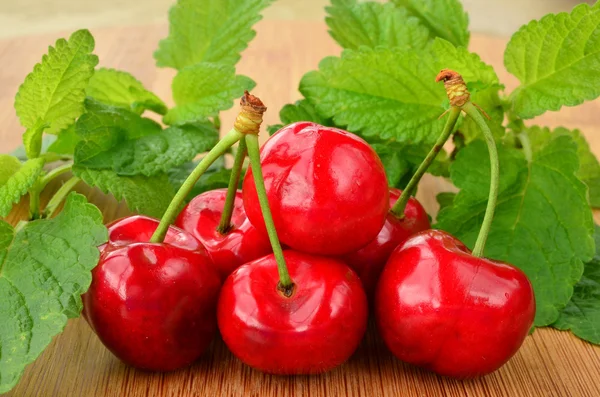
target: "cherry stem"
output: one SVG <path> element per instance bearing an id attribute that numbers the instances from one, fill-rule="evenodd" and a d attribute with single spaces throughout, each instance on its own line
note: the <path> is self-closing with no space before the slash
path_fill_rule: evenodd
<path id="1" fill-rule="evenodd" d="M 227 234 L 231 229 L 231 219 L 240 177 L 247 151 L 246 140 L 244 139 L 240 139 L 234 162 L 231 172 L 225 203 L 220 222 L 217 228 L 218 232 L 223 235 Z"/>
<path id="2" fill-rule="evenodd" d="M 461 111 L 461 107 L 452 106 L 449 111 L 449 117 L 441 134 L 438 138 L 435 144 L 431 149 L 410 180 L 391 210 L 391 212 L 397 219 L 404 219 L 404 211 L 409 200 L 416 190 L 419 183 L 422 177 L 433 162 L 454 130 L 455 125 L 460 115 Z"/>
<path id="3" fill-rule="evenodd" d="M 491 175 L 489 195 L 486 210 L 480 231 L 475 244 L 472 254 L 477 257 L 482 257 L 484 253 L 485 244 L 490 231 L 497 202 L 499 183 L 499 162 L 497 150 L 493 134 L 492 133 L 480 112 L 470 101 L 461 107 L 467 115 L 471 117 L 481 130 L 483 134 L 488 147 L 491 169 Z"/>
<path id="4" fill-rule="evenodd" d="M 255 182 L 256 189 L 263 217 L 269 238 L 277 264 L 278 271 L 280 280 L 278 288 L 287 297 L 291 296 L 294 286 L 293 282 L 290 277 L 285 261 L 274 223 L 267 196 L 260 160 L 258 136 L 254 134 L 247 134 L 245 139 L 247 144 L 248 154 Z"/>
<path id="5" fill-rule="evenodd" d="M 212 164 L 221 156 L 234 144 L 243 138 L 244 134 L 234 127 L 212 148 L 208 154 L 204 156 L 200 162 L 184 182 L 172 200 L 160 221 L 158 226 L 150 240 L 151 243 L 162 243 L 170 226 L 176 218 L 183 203 L 199 179 Z"/>
<path id="6" fill-rule="evenodd" d="M 73 176 L 64 183 L 56 192 L 52 197 L 46 206 L 43 212 L 42 217 L 47 218 L 51 218 L 62 202 L 71 191 L 81 180 L 79 177 Z"/>

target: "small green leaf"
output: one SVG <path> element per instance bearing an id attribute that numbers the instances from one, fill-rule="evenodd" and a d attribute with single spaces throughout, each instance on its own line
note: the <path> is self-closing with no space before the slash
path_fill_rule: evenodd
<path id="1" fill-rule="evenodd" d="M 164 213 L 175 193 L 170 183 L 166 174 L 158 174 L 151 177 L 147 177 L 139 175 L 135 176 L 119 176 L 114 171 L 108 170 L 99 170 L 87 169 L 82 167 L 74 166 L 73 173 L 89 185 L 97 187 L 105 193 L 111 194 L 118 200 L 125 200 L 129 209 L 133 211 L 157 218 L 160 218 Z"/>
<path id="2" fill-rule="evenodd" d="M 15 100 L 15 108 L 22 125 L 30 129 L 40 122 L 50 126 L 46 132 L 55 134 L 72 124 L 84 111 L 85 89 L 91 77 L 98 62 L 98 58 L 92 53 L 95 44 L 92 35 L 86 30 L 79 30 L 71 35 L 68 41 L 64 39 L 59 39 L 54 47 L 50 47 L 48 54 L 44 55 L 41 62 L 35 66 L 33 72 L 26 77 L 25 81 L 20 87 Z"/>
<path id="3" fill-rule="evenodd" d="M 468 47 L 470 36 L 468 25 L 469 25 L 469 18 L 462 5 L 459 0 L 392 0 L 395 4 L 406 8 L 410 14 L 418 18 L 423 25 L 428 28 L 432 37 L 438 37 L 446 40 L 457 46 Z"/>
<path id="4" fill-rule="evenodd" d="M 588 143 L 582 133 L 578 130 L 568 131 L 578 145 L 578 154 L 580 162 L 580 167 L 576 175 L 588 186 L 588 194 L 591 206 L 595 208 L 600 208 L 600 164 L 596 156 L 592 153 Z M 568 130 L 559 128 L 554 132 L 564 131 Z"/>
<path id="5" fill-rule="evenodd" d="M 240 59 L 240 53 L 257 34 L 251 27 L 261 19 L 261 13 L 273 0 L 179 0 L 169 11 L 169 34 L 167 38 L 160 41 L 159 48 L 154 54 L 158 67 L 170 67 L 180 70 L 186 67 L 202 62 L 212 62 L 224 65 L 234 66 Z"/>
<path id="6" fill-rule="evenodd" d="M 181 70 L 175 77 L 172 84 L 173 97 L 177 107 L 171 108 L 163 120 L 167 124 L 181 124 L 205 120 L 208 117 L 214 116 L 220 111 L 230 109 L 233 105 L 233 100 L 242 96 L 245 90 L 251 90 L 255 85 L 254 81 L 245 76 L 235 75 L 235 67 L 208 63 L 200 63 Z"/>
<path id="7" fill-rule="evenodd" d="M 81 296 L 89 287 L 91 280 L 91 271 L 100 259 L 97 246 L 107 241 L 107 232 L 102 223 L 102 215 L 96 207 L 88 203 L 82 195 L 71 193 L 62 212 L 56 218 L 30 222 L 15 234 L 10 225 L 0 220 L 0 352 L 0 394 L 9 391 L 18 381 L 25 367 L 36 359 L 47 346 L 55 335 L 61 332 L 67 324 L 67 320 L 78 316 L 82 308 Z"/>
<path id="8" fill-rule="evenodd" d="M 27 158 L 31 159 L 39 157 L 41 153 L 42 147 L 42 143 L 43 131 L 50 126 L 42 122 L 40 118 L 32 127 L 27 129 L 23 136 L 23 143 Z"/>
<path id="9" fill-rule="evenodd" d="M 42 149 L 42 153 L 47 152 L 54 153 L 62 155 L 68 155 L 72 156 L 74 154 L 76 146 L 81 140 L 76 132 L 76 124 L 74 124 L 69 127 L 58 134 L 52 142 L 48 145 L 46 150 Z"/>
<path id="10" fill-rule="evenodd" d="M 227 188 L 231 173 L 230 169 L 225 168 L 225 162 L 223 157 L 219 157 L 206 171 L 197 182 L 187 198 L 188 201 L 200 194 L 206 191 L 221 188 Z M 177 167 L 172 168 L 168 173 L 169 180 L 175 190 L 178 190 L 189 175 L 196 167 L 200 160 L 196 161 L 185 163 Z"/>
<path id="11" fill-rule="evenodd" d="M 357 49 L 363 46 L 374 48 L 378 46 L 410 48 L 420 49 L 426 46 L 429 39 L 429 32 L 427 28 L 421 25 L 418 18 L 410 16 L 406 9 L 397 7 L 390 3 L 382 4 L 373 2 L 359 3 L 354 0 L 332 0 L 332 6 L 325 7 L 329 15 L 325 20 L 330 29 L 328 33 L 344 48 Z"/>
<path id="12" fill-rule="evenodd" d="M 13 175 L 19 171 L 22 165 L 20 160 L 16 157 L 12 155 L 0 154 L 0 187 L 4 186 Z"/>
<path id="13" fill-rule="evenodd" d="M 112 106 L 124 108 L 141 115 L 146 109 L 162 115 L 166 114 L 167 108 L 163 101 L 154 94 L 145 88 L 142 83 L 130 74 L 126 72 L 113 69 L 101 68 L 95 72 L 86 89 L 87 96 L 91 97 L 98 101 Z"/>
<path id="14" fill-rule="evenodd" d="M 36 183 L 42 171 L 44 164 L 44 160 L 40 158 L 27 161 L 15 172 L 7 179 L 5 183 L 0 186 L 0 216 L 7 216 L 10 212 L 14 204 L 18 203 L 21 197 L 26 194 L 31 187 Z"/>
<path id="15" fill-rule="evenodd" d="M 564 106 L 576 106 L 587 100 L 596 99 L 600 94 L 600 76 L 598 65 L 600 61 L 600 40 L 597 33 L 600 26 L 600 11 L 598 7 L 592 8 L 585 3 L 574 8 L 572 12 L 546 15 L 540 21 L 535 20 L 524 26 L 513 36 L 507 46 L 504 57 L 504 62 L 507 70 L 518 78 L 522 84 L 510 95 L 514 114 L 526 119 L 532 118 L 549 110 L 555 111 Z"/>

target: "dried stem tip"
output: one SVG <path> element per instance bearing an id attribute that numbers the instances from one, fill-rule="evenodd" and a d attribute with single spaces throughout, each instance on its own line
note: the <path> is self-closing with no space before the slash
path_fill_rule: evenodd
<path id="1" fill-rule="evenodd" d="M 241 99 L 240 104 L 241 109 L 234 123 L 234 128 L 241 133 L 246 134 L 253 134 L 257 135 L 263 120 L 263 114 L 267 109 L 259 98 L 250 94 L 247 90 Z"/>
<path id="2" fill-rule="evenodd" d="M 459 73 L 448 69 L 444 69 L 436 76 L 436 82 L 443 81 L 451 106 L 463 107 L 470 99 L 470 94 L 462 77 Z"/>

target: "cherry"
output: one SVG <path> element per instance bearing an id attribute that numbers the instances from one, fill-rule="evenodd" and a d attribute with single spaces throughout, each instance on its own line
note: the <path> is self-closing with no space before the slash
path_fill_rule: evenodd
<path id="1" fill-rule="evenodd" d="M 367 300 L 360 281 L 355 272 L 338 260 L 286 250 L 284 256 L 291 278 L 295 281 L 291 296 L 287 297 L 278 287 L 279 279 L 277 263 L 273 254 L 239 267 L 225 281 L 219 298 L 218 309 L 218 324 L 223 339 L 229 348 L 240 360 L 256 369 L 273 374 L 313 374 L 327 371 L 341 364 L 353 354 L 365 332 L 367 317 Z"/>
<path id="2" fill-rule="evenodd" d="M 261 149 L 261 160 L 268 199 L 277 231 L 281 242 L 294 249 L 309 253 L 327 255 L 342 255 L 356 250 L 370 242 L 380 231 L 389 208 L 387 180 L 383 166 L 373 149 L 362 139 L 348 132 L 339 129 L 326 127 L 310 122 L 300 122 L 286 126 L 270 137 Z M 260 231 L 265 230 L 251 166 L 246 174 L 243 185 L 243 202 L 249 219 Z"/>
<path id="3" fill-rule="evenodd" d="M 510 359 L 520 347 L 532 326 L 535 314 L 535 301 L 532 286 L 524 273 L 517 268 L 502 262 L 473 256 L 467 247 L 454 237 L 443 231 L 429 230 L 411 237 L 393 252 L 381 275 L 376 293 L 375 314 L 380 333 L 389 349 L 400 360 L 429 369 L 439 374 L 460 378 L 468 378 L 487 374 L 497 369 Z"/>
<path id="4" fill-rule="evenodd" d="M 411 236 L 421 231 L 427 230 L 431 227 L 427 214 L 421 204 L 415 198 L 410 197 L 404 210 L 404 216 L 401 220 L 391 212 L 388 212 L 384 225 L 378 235 L 369 244 L 354 252 L 344 255 L 341 259 L 356 271 L 360 278 L 368 295 L 372 296 L 380 276 L 381 272 L 393 250 L 401 243 Z M 400 196 L 401 191 L 395 188 L 390 188 L 390 196 L 389 200 L 390 206 L 392 208 Z"/>
<path id="5" fill-rule="evenodd" d="M 140 216 L 121 219 L 109 226 L 109 243 L 103 251 L 98 265 L 92 272 L 92 281 L 89 291 L 82 296 L 87 321 L 103 343 L 110 351 L 127 364 L 148 370 L 169 371 L 191 364 L 205 351 L 216 331 L 216 306 L 221 281 L 202 245 L 192 236 L 179 228 L 169 227 L 164 243 L 147 243 L 159 223 L 156 219 Z"/>
<path id="6" fill-rule="evenodd" d="M 187 231 L 203 244 L 217 269 L 223 280 L 234 270 L 243 264 L 273 252 L 267 235 L 257 230 L 249 221 L 244 210 L 241 191 L 236 192 L 231 219 L 231 225 L 228 231 L 224 234 L 217 230 L 221 220 L 227 193 L 227 189 L 219 189 L 205 192 L 194 198 L 183 210 L 175 221 L 175 225 Z"/>

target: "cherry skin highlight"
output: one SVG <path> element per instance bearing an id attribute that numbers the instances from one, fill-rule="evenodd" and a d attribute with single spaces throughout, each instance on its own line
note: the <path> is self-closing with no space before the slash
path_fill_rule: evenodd
<path id="1" fill-rule="evenodd" d="M 194 198 L 182 211 L 175 222 L 175 225 L 185 230 L 198 239 L 207 251 L 223 280 L 234 270 L 243 264 L 259 258 L 272 252 L 268 236 L 254 227 L 247 218 L 243 205 L 241 190 L 236 193 L 231 220 L 232 228 L 225 234 L 221 234 L 217 229 L 221 219 L 227 193 L 227 189 L 217 189 L 202 193 Z"/>
<path id="2" fill-rule="evenodd" d="M 279 279 L 274 255 L 269 255 L 240 267 L 227 278 L 221 291 L 218 306 L 218 324 L 223 339 L 233 354 L 246 364 L 263 372 L 283 375 L 320 373 L 330 370 L 346 361 L 356 349 L 365 333 L 367 318 L 367 299 L 357 274 L 339 260 L 286 250 L 284 256 L 292 279 L 295 285 L 292 295 L 286 298 L 277 288 Z"/>
<path id="3" fill-rule="evenodd" d="M 388 199 L 389 195 L 386 176 L 382 163 L 375 152 L 365 141 L 353 134 L 339 129 L 326 127 L 310 122 L 300 122 L 286 126 L 273 135 L 261 148 L 261 161 L 267 194 L 275 225 L 281 242 L 289 247 L 303 252 L 325 255 L 342 255 L 359 249 L 377 236 L 384 222 L 389 206 Z M 252 224 L 260 230 L 265 230 L 252 172 L 250 167 L 243 182 L 243 199 L 245 210 Z"/>
<path id="4" fill-rule="evenodd" d="M 399 219 L 389 211 L 384 224 L 376 238 L 372 240 L 369 244 L 354 252 L 344 255 L 341 259 L 356 271 L 363 283 L 367 295 L 371 297 L 374 293 L 381 272 L 394 249 L 411 236 L 419 232 L 429 229 L 431 226 L 426 212 L 419 202 L 412 196 L 408 202 L 404 211 L 404 219 Z M 399 189 L 393 188 L 389 188 L 390 194 L 389 203 L 391 209 L 402 193 Z"/>
<path id="5" fill-rule="evenodd" d="M 519 269 L 503 262 L 472 256 L 470 251 L 456 238 L 442 231 L 428 230 L 412 237 L 394 251 L 382 273 L 376 290 L 375 313 L 379 331 L 389 349 L 400 360 L 428 369 L 442 375 L 459 378 L 470 378 L 488 374 L 498 369 L 514 355 L 522 344 L 532 325 L 535 315 L 535 300 L 532 287 L 526 275 Z"/>
<path id="6" fill-rule="evenodd" d="M 165 243 L 156 244 L 146 243 L 158 225 L 158 221 L 145 217 L 133 217 L 120 220 L 110 226 L 109 235 L 112 240 L 102 253 L 98 264 L 92 272 L 92 282 L 89 290 L 82 296 L 87 321 L 106 347 L 121 360 L 130 365 L 147 370 L 166 371 L 174 370 L 191 364 L 206 350 L 216 331 L 216 305 L 221 282 L 218 274 L 201 244 L 185 231 L 174 227 L 169 229 Z"/>

